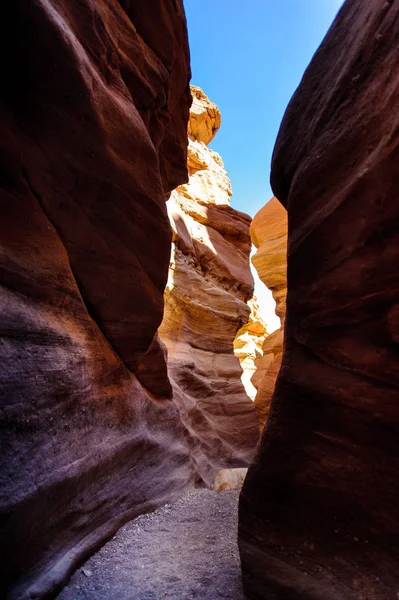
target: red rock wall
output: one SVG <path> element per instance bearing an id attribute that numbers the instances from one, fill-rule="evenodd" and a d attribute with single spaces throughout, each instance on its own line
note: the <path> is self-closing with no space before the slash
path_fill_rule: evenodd
<path id="1" fill-rule="evenodd" d="M 288 291 L 284 355 L 269 417 L 257 457 L 245 482 L 240 505 L 240 547 L 246 592 L 250 599 L 287 598 L 305 600 L 385 600 L 396 597 L 399 587 L 399 478 L 399 396 L 398 392 L 399 290 L 397 270 L 399 259 L 399 110 L 399 2 L 347 0 L 316 55 L 289 106 L 281 126 L 273 158 L 272 181 L 274 192 L 288 209 Z"/>
<path id="2" fill-rule="evenodd" d="M 168 270 L 171 235 L 164 195 L 186 179 L 187 124 L 189 105 L 189 63 L 185 19 L 181 1 L 172 0 L 144 2 L 108 0 L 71 2 L 60 0 L 18 0 L 1 9 L 2 48 L 1 159 L 0 281 L 1 375 L 1 524 L 1 597 L 17 598 L 40 597 L 53 592 L 78 562 L 129 518 L 176 495 L 197 478 L 175 404 L 144 390 L 133 373 L 146 378 L 143 358 L 151 344 L 154 362 L 167 389 L 166 369 L 161 349 L 152 341 L 163 314 L 163 293 Z M 12 45 L 5 44 L 9 32 L 13 35 Z"/>

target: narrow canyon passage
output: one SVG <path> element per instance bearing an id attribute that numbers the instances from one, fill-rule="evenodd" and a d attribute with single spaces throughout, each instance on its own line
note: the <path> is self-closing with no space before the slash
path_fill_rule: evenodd
<path id="1" fill-rule="evenodd" d="M 151 514 L 143 515 L 128 523 L 96 554 L 91 557 L 73 576 L 69 584 L 58 596 L 58 600 L 152 600 L 215 600 L 222 598 L 233 600 L 244 600 L 241 582 L 240 566 L 237 544 L 237 522 L 238 490 L 218 492 L 207 490 L 193 490 L 172 505 L 167 504 Z"/>

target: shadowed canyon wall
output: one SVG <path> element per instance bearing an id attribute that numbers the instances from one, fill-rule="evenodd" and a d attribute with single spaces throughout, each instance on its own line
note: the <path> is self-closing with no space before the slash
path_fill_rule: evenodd
<path id="1" fill-rule="evenodd" d="M 255 442 L 256 417 L 235 384 L 230 389 L 228 381 L 236 367 L 232 362 L 215 366 L 221 381 L 224 368 L 226 390 L 220 383 L 220 393 L 231 392 L 233 409 L 243 427 L 220 439 L 205 430 L 214 419 L 223 433 L 226 429 L 227 399 L 207 408 L 213 418 L 182 419 L 184 400 L 172 398 L 172 387 L 168 379 L 164 346 L 156 334 L 163 315 L 163 294 L 167 279 L 172 235 L 165 200 L 170 191 L 187 180 L 187 124 L 191 100 L 188 83 L 190 74 L 184 10 L 179 0 L 71 2 L 46 0 L 17 1 L 3 9 L 1 44 L 5 44 L 8 30 L 14 32 L 12 56 L 5 45 L 2 52 L 2 99 L 0 259 L 1 310 L 0 375 L 1 402 L 0 595 L 13 600 L 53 595 L 74 567 L 128 519 L 178 495 L 196 483 L 203 484 L 227 460 L 246 463 Z M 221 221 L 211 230 L 228 229 L 243 258 L 248 244 L 248 218 L 242 215 L 236 223 L 234 210 L 202 207 L 203 219 Z M 242 287 L 230 301 L 231 315 L 229 333 L 248 315 L 245 300 L 253 284 L 244 272 L 244 258 L 239 261 L 237 278 Z M 218 271 L 229 286 L 228 267 L 222 261 Z M 201 252 L 202 269 L 213 257 L 211 250 Z M 223 332 L 218 348 L 227 347 L 228 334 Z M 221 465 L 217 464 L 217 447 L 221 447 Z M 204 350 L 199 333 L 197 353 Z"/>
<path id="2" fill-rule="evenodd" d="M 276 305 L 276 314 L 280 318 L 281 326 L 265 338 L 262 348 L 262 353 L 255 362 L 255 372 L 251 380 L 257 391 L 255 399 L 255 406 L 262 428 L 264 427 L 269 411 L 276 380 L 281 364 L 283 349 L 284 328 L 286 308 L 287 276 L 286 278 L 287 260 L 287 211 L 276 198 L 272 198 L 255 216 L 252 221 L 250 230 L 252 242 L 258 250 L 252 258 L 252 262 L 258 273 L 261 280 L 272 292 Z"/>
<path id="3" fill-rule="evenodd" d="M 239 361 L 234 354 L 234 339 L 240 326 L 248 321 L 250 310 L 247 301 L 253 295 L 253 281 L 249 266 L 249 256 L 251 245 L 249 232 L 250 218 L 230 207 L 231 186 L 220 156 L 207 147 L 220 127 L 220 111 L 198 87 L 192 86 L 193 105 L 190 113 L 188 159 L 189 182 L 173 192 L 167 203 L 173 234 L 171 261 L 165 297 L 165 314 L 159 333 L 168 350 L 168 371 L 173 389 L 173 395 L 193 443 L 190 455 L 208 486 L 213 483 L 216 465 L 230 467 L 246 465 L 252 457 L 258 436 L 258 423 L 252 401 L 246 394 L 241 379 L 242 372 Z"/>
<path id="4" fill-rule="evenodd" d="M 399 290 L 397 270 L 399 259 L 399 110 L 399 2 L 347 0 L 309 67 L 283 118 L 273 157 L 272 182 L 274 193 L 288 209 L 288 287 L 284 353 L 269 416 L 256 459 L 246 478 L 240 502 L 239 540 L 246 593 L 250 599 L 385 600 L 396 597 L 399 587 L 399 509 L 399 451 Z"/>

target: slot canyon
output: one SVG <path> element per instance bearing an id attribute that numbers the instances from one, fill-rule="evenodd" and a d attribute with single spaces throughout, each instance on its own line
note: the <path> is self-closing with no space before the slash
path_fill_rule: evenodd
<path id="1" fill-rule="evenodd" d="M 212 140 L 223 125 L 221 112 L 200 81 L 191 82 L 190 48 L 183 0 L 17 0 L 2 9 L 1 193 L 0 248 L 0 374 L 1 406 L 0 597 L 5 599 L 118 600 L 218 600 L 395 600 L 399 594 L 399 395 L 399 287 L 396 271 L 399 249 L 399 113 L 399 0 L 346 0 L 310 63 L 285 112 L 274 147 L 271 171 L 272 198 L 252 217 L 231 206 L 232 186 L 221 156 L 213 149 Z M 256 287 L 263 285 L 272 293 L 281 325 L 272 332 Z M 254 286 L 250 260 L 261 281 Z M 172 573 L 170 555 L 178 566 Z"/>

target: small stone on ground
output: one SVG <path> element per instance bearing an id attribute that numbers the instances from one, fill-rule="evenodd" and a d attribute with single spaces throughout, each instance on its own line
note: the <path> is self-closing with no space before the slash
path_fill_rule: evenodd
<path id="1" fill-rule="evenodd" d="M 171 505 L 165 505 L 153 513 L 141 516 L 128 523 L 98 552 L 89 559 L 72 577 L 69 583 L 58 596 L 58 600 L 246 600 L 242 590 L 239 556 L 237 545 L 237 516 L 239 489 L 219 492 L 208 490 L 195 490 Z M 89 578 L 84 572 L 90 572 Z"/>

